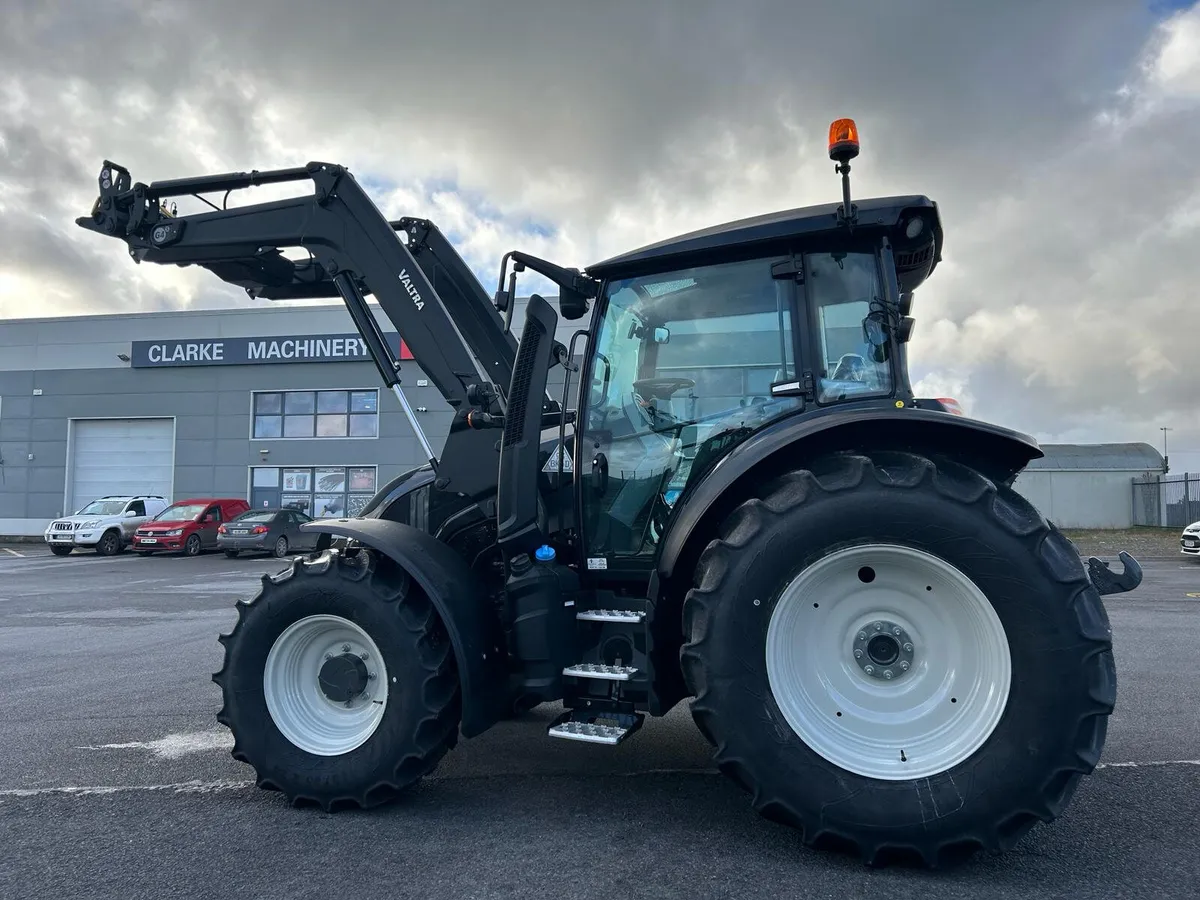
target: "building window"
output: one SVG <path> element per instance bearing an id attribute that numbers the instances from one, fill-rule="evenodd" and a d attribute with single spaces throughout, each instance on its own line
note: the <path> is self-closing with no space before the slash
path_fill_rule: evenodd
<path id="1" fill-rule="evenodd" d="M 251 467 L 251 505 L 255 508 L 278 506 L 297 509 L 314 518 L 333 518 L 359 515 L 376 491 L 377 481 L 377 470 L 375 466 L 320 466 L 316 467 Z"/>
<path id="2" fill-rule="evenodd" d="M 258 392 L 253 394 L 253 439 L 301 438 L 374 438 L 378 436 L 378 390 L 330 390 L 275 392 Z"/>

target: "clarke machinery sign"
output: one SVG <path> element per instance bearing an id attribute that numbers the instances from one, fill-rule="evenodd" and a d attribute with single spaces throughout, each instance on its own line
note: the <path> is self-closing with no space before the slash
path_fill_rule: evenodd
<path id="1" fill-rule="evenodd" d="M 132 341 L 131 367 L 164 367 L 358 361 L 369 361 L 370 357 L 364 341 L 358 334 L 336 334 L 211 338 L 159 341 Z M 385 332 L 384 338 L 401 359 L 412 360 L 413 356 L 398 334 Z"/>

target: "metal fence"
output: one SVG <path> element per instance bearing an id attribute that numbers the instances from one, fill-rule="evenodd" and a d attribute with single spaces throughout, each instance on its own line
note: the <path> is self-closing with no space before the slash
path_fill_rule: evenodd
<path id="1" fill-rule="evenodd" d="M 1181 473 L 1176 475 L 1148 476 L 1134 479 L 1132 485 L 1133 499 L 1133 522 L 1134 526 L 1183 527 L 1200 520 L 1200 474 Z"/>

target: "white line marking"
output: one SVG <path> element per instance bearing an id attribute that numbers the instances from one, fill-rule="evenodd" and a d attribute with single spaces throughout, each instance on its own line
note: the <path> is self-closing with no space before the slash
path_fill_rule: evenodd
<path id="1" fill-rule="evenodd" d="M 202 782 L 197 780 L 171 784 L 108 786 L 69 786 L 38 788 L 0 790 L 0 799 L 9 798 L 24 798 L 54 795 L 81 796 L 100 796 L 136 792 L 161 792 L 181 794 L 209 794 L 223 791 L 243 789 L 254 785 L 254 781 L 220 781 Z"/>
<path id="2" fill-rule="evenodd" d="M 78 747 L 82 750 L 148 750 L 160 759 L 174 760 L 188 754 L 213 750 L 223 750 L 233 748 L 233 736 L 227 729 L 215 731 L 169 734 L 160 739 L 152 741 L 137 741 Z"/>
<path id="3" fill-rule="evenodd" d="M 1171 760 L 1139 762 L 1123 762 L 1101 763 L 1097 765 L 1096 769 L 1113 768 L 1130 768 L 1153 767 L 1178 766 L 1200 766 L 1200 759 L 1192 760 Z"/>
<path id="4" fill-rule="evenodd" d="M 25 554 L 16 551 L 8 548 L 4 548 L 7 553 L 15 557 L 21 558 L 25 558 Z"/>

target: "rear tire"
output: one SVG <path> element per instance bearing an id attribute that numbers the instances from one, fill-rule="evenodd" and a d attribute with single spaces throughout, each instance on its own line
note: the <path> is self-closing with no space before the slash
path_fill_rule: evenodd
<path id="1" fill-rule="evenodd" d="M 315 804 L 328 811 L 349 807 L 370 807 L 393 799 L 435 768 L 444 754 L 456 744 L 461 707 L 459 681 L 449 637 L 430 600 L 408 574 L 390 560 L 366 549 L 343 553 L 328 549 L 315 558 L 294 557 L 288 570 L 263 578 L 262 589 L 252 601 L 237 603 L 238 620 L 231 633 L 219 636 L 225 648 L 224 666 L 212 678 L 221 688 L 224 703 L 217 717 L 234 735 L 233 757 L 255 768 L 259 788 L 281 791 L 293 805 Z M 378 677 L 365 682 L 363 695 L 350 690 L 352 708 L 329 696 L 319 682 L 331 660 L 337 661 L 347 643 L 351 648 L 348 664 L 358 665 L 354 658 L 367 653 L 364 669 Z M 325 651 L 322 641 L 336 643 Z"/>
<path id="2" fill-rule="evenodd" d="M 979 850 L 1007 850 L 1039 820 L 1048 822 L 1064 812 L 1079 780 L 1098 764 L 1117 690 L 1108 617 L 1073 545 L 1019 495 L 952 461 L 884 451 L 830 456 L 768 483 L 731 513 L 699 560 L 694 587 L 685 598 L 682 661 L 696 723 L 715 748 L 717 767 L 753 795 L 753 805 L 763 816 L 799 828 L 805 845 L 849 850 L 872 864 L 907 858 L 933 867 Z M 877 622 L 902 629 L 902 642 L 882 656 L 894 679 L 865 674 L 872 655 L 856 658 Z"/>
<path id="3" fill-rule="evenodd" d="M 284 536 L 280 536 L 273 545 L 272 552 L 273 557 L 278 558 L 283 558 L 287 556 L 289 547 L 287 538 Z"/>

